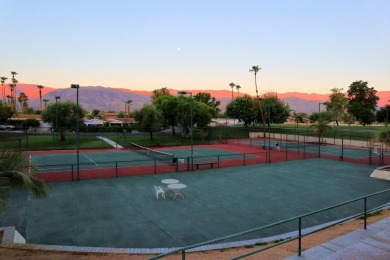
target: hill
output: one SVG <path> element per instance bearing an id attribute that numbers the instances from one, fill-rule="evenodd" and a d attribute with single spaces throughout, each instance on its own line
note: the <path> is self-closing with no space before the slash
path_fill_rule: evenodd
<path id="1" fill-rule="evenodd" d="M 140 109 L 144 103 L 150 103 L 151 91 L 142 91 L 119 88 L 113 88 L 98 86 L 84 86 L 79 89 L 79 101 L 83 108 L 89 111 L 93 109 L 98 109 L 104 111 L 123 111 L 125 108 L 125 103 L 128 99 L 133 101 L 131 107 L 133 109 Z M 328 100 L 328 94 L 305 93 L 295 92 L 290 92 L 286 93 L 278 93 L 278 97 L 285 101 L 294 110 L 298 112 L 304 112 L 310 114 L 318 111 L 318 103 Z M 55 102 L 55 96 L 60 96 L 62 100 L 72 99 L 76 100 L 76 90 L 69 88 L 60 88 L 44 87 L 42 90 L 42 99 L 49 99 L 49 102 Z M 21 84 L 17 84 L 17 93 L 25 92 L 29 99 L 29 105 L 36 109 L 39 109 L 39 91 L 36 84 Z M 215 97 L 221 102 L 220 108 L 223 112 L 226 106 L 231 100 L 232 95 L 231 90 L 212 90 L 208 91 L 202 90 L 189 90 L 195 95 L 200 92 L 208 92 Z M 390 91 L 380 91 L 376 94 L 380 97 L 378 104 L 381 107 L 389 103 L 390 97 Z M 175 95 L 178 91 L 174 89 L 169 89 L 170 93 Z M 6 95 L 9 95 L 9 89 L 6 85 Z M 237 97 L 237 92 L 234 92 L 234 97 Z M 245 93 L 240 93 L 240 96 L 245 95 Z"/>

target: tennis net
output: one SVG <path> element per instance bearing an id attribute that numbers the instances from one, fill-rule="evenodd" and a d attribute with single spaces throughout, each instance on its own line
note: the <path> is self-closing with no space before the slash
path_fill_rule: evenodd
<path id="1" fill-rule="evenodd" d="M 173 163 L 176 161 L 175 156 L 172 154 L 163 152 L 156 150 L 151 149 L 134 143 L 130 143 L 130 146 L 134 152 L 138 152 L 137 153 L 148 157 L 159 161 Z"/>

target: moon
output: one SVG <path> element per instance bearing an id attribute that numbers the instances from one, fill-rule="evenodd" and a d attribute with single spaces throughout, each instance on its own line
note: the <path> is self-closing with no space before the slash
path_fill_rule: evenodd
<path id="1" fill-rule="evenodd" d="M 177 51 L 180 51 L 182 49 L 179 47 L 178 46 Z"/>

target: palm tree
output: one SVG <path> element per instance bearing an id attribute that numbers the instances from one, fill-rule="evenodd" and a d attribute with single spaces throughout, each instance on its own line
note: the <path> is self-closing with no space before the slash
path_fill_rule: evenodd
<path id="1" fill-rule="evenodd" d="M 12 89 L 11 87 L 11 83 L 10 86 L 11 90 L 12 102 L 13 107 L 16 111 L 16 87 L 18 82 L 15 78 L 15 75 L 17 75 L 17 72 L 11 71 L 12 77 L 11 82 L 12 80 Z"/>
<path id="2" fill-rule="evenodd" d="M 255 77 L 255 82 L 256 92 L 257 98 L 259 98 L 258 94 L 257 81 L 257 73 L 262 69 L 258 66 L 252 66 L 252 67 L 249 71 L 249 72 L 253 72 Z"/>
<path id="3" fill-rule="evenodd" d="M 40 109 L 42 112 L 42 88 L 44 88 L 44 86 L 42 85 L 37 85 L 37 87 L 39 90 L 40 105 Z"/>
<path id="4" fill-rule="evenodd" d="M 7 78 L 5 77 L 1 77 L 0 79 L 2 87 L 2 101 L 5 102 L 6 95 L 5 94 L 5 89 L 4 84 L 6 79 L 7 81 Z"/>
<path id="5" fill-rule="evenodd" d="M 231 86 L 232 92 L 232 99 L 234 99 L 233 89 L 236 85 L 236 84 L 232 82 L 232 83 L 229 84 L 230 88 Z"/>
<path id="6" fill-rule="evenodd" d="M 130 115 L 130 106 L 132 102 L 132 100 L 127 100 L 126 102 L 127 106 L 127 110 L 128 114 L 127 112 L 128 118 L 132 117 Z"/>
<path id="7" fill-rule="evenodd" d="M 319 118 L 318 121 L 311 125 L 310 128 L 312 128 L 314 133 L 319 133 L 320 136 L 322 136 L 329 131 L 333 130 L 332 129 L 332 127 L 328 124 L 330 123 L 322 118 Z"/>
<path id="8" fill-rule="evenodd" d="M 20 104 L 22 112 L 25 113 L 27 112 L 28 100 L 28 96 L 23 92 L 19 94 L 18 101 Z"/>
<path id="9" fill-rule="evenodd" d="M 241 87 L 240 85 L 237 85 L 235 86 L 238 92 L 238 98 L 240 96 L 239 93 L 240 95 L 239 91 Z"/>
<path id="10" fill-rule="evenodd" d="M 44 110 L 46 110 L 47 102 L 50 100 L 46 99 L 43 99 L 44 105 Z"/>
<path id="11" fill-rule="evenodd" d="M 5 202 L 6 198 L 9 196 L 11 191 L 15 189 L 30 191 L 34 193 L 35 197 L 47 197 L 49 193 L 49 188 L 47 184 L 36 174 L 36 168 L 19 152 L 7 149 L 5 149 L 0 151 L 0 212 L 4 210 Z"/>
<path id="12" fill-rule="evenodd" d="M 253 72 L 255 77 L 255 83 L 257 99 L 259 103 L 260 111 L 261 117 L 262 115 L 263 128 L 265 127 L 264 116 L 263 111 L 259 97 L 258 93 L 257 82 L 257 73 L 262 69 L 258 66 L 252 66 L 252 67 L 249 71 L 249 72 Z"/>
<path id="13" fill-rule="evenodd" d="M 11 105 L 12 96 L 10 95 L 5 96 L 7 97 L 7 101 L 8 105 Z"/>

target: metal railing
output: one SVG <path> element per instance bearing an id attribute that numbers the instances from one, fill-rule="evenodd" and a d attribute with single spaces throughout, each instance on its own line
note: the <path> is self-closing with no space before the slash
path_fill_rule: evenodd
<path id="1" fill-rule="evenodd" d="M 328 207 L 305 214 L 294 217 L 281 221 L 276 222 L 271 224 L 248 230 L 227 236 L 191 245 L 179 248 L 166 253 L 155 256 L 147 259 L 157 259 L 172 255 L 177 253 L 181 253 L 182 259 L 186 259 L 186 253 L 188 250 L 207 245 L 248 234 L 268 228 L 277 226 L 293 221 L 297 221 L 298 223 L 297 227 L 298 235 L 259 249 L 248 253 L 237 256 L 231 259 L 240 259 L 266 250 L 291 241 L 298 239 L 298 256 L 301 256 L 302 250 L 302 238 L 306 236 L 311 234 L 339 224 L 360 216 L 364 216 L 364 229 L 367 229 L 367 217 L 368 213 L 373 212 L 388 206 L 388 203 L 378 207 L 373 208 L 368 211 L 367 204 L 367 199 L 374 196 L 390 192 L 390 188 L 382 191 L 374 193 Z M 356 202 L 363 199 L 362 212 L 358 213 L 334 222 L 321 228 L 319 228 L 313 231 L 307 232 L 304 235 L 302 232 L 302 222 L 303 218 L 322 212 Z M 389 201 L 390 203 L 390 196 Z"/>

